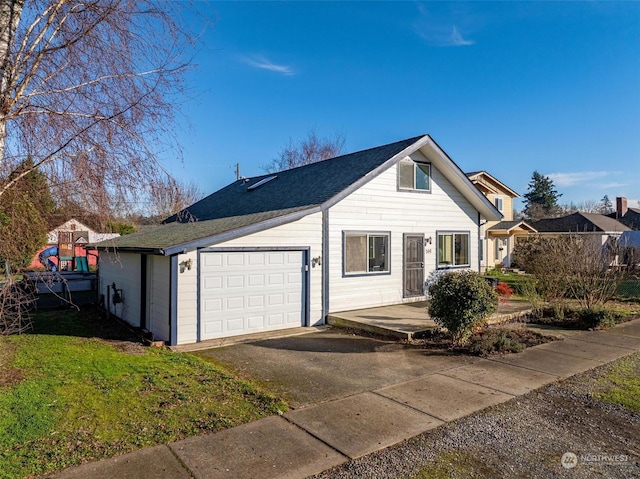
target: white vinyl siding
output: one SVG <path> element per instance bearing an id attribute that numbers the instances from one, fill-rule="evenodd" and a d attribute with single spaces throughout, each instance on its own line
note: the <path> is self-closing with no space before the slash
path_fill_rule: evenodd
<path id="1" fill-rule="evenodd" d="M 108 306 L 111 313 L 135 327 L 140 327 L 140 307 L 141 293 L 140 288 L 141 282 L 140 278 L 141 262 L 140 255 L 132 253 L 117 253 L 102 251 L 99 258 L 99 293 L 110 303 L 105 305 L 105 310 Z M 110 286 L 111 295 L 113 295 L 113 282 L 117 289 L 122 291 L 123 302 L 114 305 L 111 297 L 107 297 L 107 286 Z"/>
<path id="2" fill-rule="evenodd" d="M 170 288 L 170 257 L 153 255 L 149 255 L 147 262 L 147 329 L 152 332 L 156 340 L 170 341 L 170 299 L 171 295 Z"/>
<path id="3" fill-rule="evenodd" d="M 110 312 L 135 327 L 140 327 L 141 303 L 143 296 L 141 292 L 141 255 L 136 253 L 116 252 L 118 253 L 100 252 L 100 294 L 104 294 L 106 299 L 106 287 L 115 283 L 118 290 L 122 290 L 123 302 L 114 306 L 112 301 L 109 305 Z M 169 331 L 170 299 L 170 274 L 169 269 L 170 261 L 168 257 L 148 255 L 147 260 L 146 322 L 146 328 L 154 334 L 155 339 L 165 341 L 170 339 Z"/>
<path id="4" fill-rule="evenodd" d="M 310 258 L 322 257 L 322 213 L 314 213 L 294 222 L 278 226 L 256 233 L 213 245 L 213 247 L 291 247 L 310 248 Z M 196 343 L 197 339 L 197 325 L 198 297 L 197 268 L 198 254 L 196 250 L 178 256 L 178 263 L 191 259 L 194 265 L 191 270 L 178 271 L 178 344 Z M 322 265 L 311 262 L 310 269 L 310 310 L 309 325 L 316 325 L 323 324 L 322 311 Z"/>
<path id="5" fill-rule="evenodd" d="M 478 265 L 478 212 L 451 183 L 432 164 L 431 171 L 431 194 L 410 194 L 398 190 L 398 169 L 396 165 L 385 171 L 329 209 L 329 312 L 333 312 L 400 303 L 406 301 L 413 301 L 417 298 L 403 299 L 403 233 L 424 234 L 426 240 L 432 237 L 432 244 L 425 244 L 425 277 L 437 267 L 436 249 L 436 231 L 470 231 L 470 265 Z M 390 235 L 389 268 L 391 274 L 350 276 L 343 274 L 343 231 L 361 231 L 365 232 L 388 231 Z M 410 156 L 418 162 L 426 163 L 426 159 L 419 151 Z"/>

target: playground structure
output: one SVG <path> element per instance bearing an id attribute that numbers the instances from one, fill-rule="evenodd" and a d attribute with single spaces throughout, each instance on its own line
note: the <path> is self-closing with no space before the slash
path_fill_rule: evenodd
<path id="1" fill-rule="evenodd" d="M 38 255 L 38 262 L 48 271 L 76 271 L 82 273 L 89 273 L 89 257 L 92 256 L 96 259 L 90 263 L 94 266 L 97 262 L 97 254 L 86 250 L 85 245 L 87 242 L 86 238 L 87 232 L 74 232 L 58 231 L 58 245 L 50 246 L 43 250 Z M 86 235 L 81 234 L 86 233 Z"/>
<path id="2" fill-rule="evenodd" d="M 97 302 L 97 277 L 95 273 L 98 261 L 97 252 L 86 249 L 87 244 L 110 239 L 120 235 L 109 233 L 97 233 L 76 220 L 71 219 L 48 233 L 47 245 L 36 254 L 31 263 L 30 267 L 33 271 L 24 273 L 25 280 L 30 282 L 37 293 L 37 308 L 44 308 L 66 307 L 70 304 L 80 305 Z"/>
<path id="3" fill-rule="evenodd" d="M 112 233 L 98 233 L 75 219 L 71 219 L 47 233 L 47 244 L 35 254 L 28 269 L 39 270 L 44 269 L 51 272 L 61 271 L 86 273 L 97 268 L 97 252 L 87 251 L 86 245 L 90 243 L 97 243 L 120 235 Z"/>

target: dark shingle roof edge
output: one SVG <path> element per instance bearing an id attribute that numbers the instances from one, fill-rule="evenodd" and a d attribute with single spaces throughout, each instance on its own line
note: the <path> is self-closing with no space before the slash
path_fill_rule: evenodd
<path id="1" fill-rule="evenodd" d="M 489 228 L 488 231 L 501 230 L 509 230 L 520 225 L 523 225 L 528 228 L 536 232 L 536 229 L 524 220 L 506 220 L 498 223 Z"/>
<path id="2" fill-rule="evenodd" d="M 295 207 L 305 207 L 326 203 L 342 193 L 352 191 L 362 178 L 372 178 L 372 172 L 377 171 L 382 164 L 388 164 L 402 152 L 412 152 L 427 141 L 428 135 L 422 135 L 343 155 L 322 161 L 277 172 L 233 182 L 184 209 L 183 211 L 164 220 L 164 223 L 179 222 L 188 222 L 187 218 L 196 218 L 202 221 L 230 216 L 243 215 Z M 266 178 L 274 178 L 274 181 L 264 182 Z M 263 186 L 255 188 L 261 181 Z"/>
<path id="3" fill-rule="evenodd" d="M 100 250 L 109 251 L 125 251 L 145 252 L 168 256 L 234 239 L 246 235 L 291 222 L 321 210 L 320 206 L 308 208 L 297 208 L 275 211 L 189 223 L 171 223 L 163 225 L 152 231 L 133 234 L 95 244 L 90 246 Z"/>
<path id="4" fill-rule="evenodd" d="M 627 226 L 616 220 L 603 215 L 577 212 L 563 217 L 543 219 L 532 224 L 540 233 L 573 232 L 581 233 L 594 232 L 602 232 L 606 233 L 621 232 L 631 230 Z"/>

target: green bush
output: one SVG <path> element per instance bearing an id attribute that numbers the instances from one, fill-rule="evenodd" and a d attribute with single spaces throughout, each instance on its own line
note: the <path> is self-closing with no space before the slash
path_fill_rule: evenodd
<path id="1" fill-rule="evenodd" d="M 503 330 L 493 330 L 487 329 L 482 335 L 473 336 L 474 339 L 472 343 L 469 347 L 469 353 L 484 356 L 497 353 L 519 353 L 523 351 L 523 345 L 515 339 L 509 336 L 508 332 Z"/>
<path id="2" fill-rule="evenodd" d="M 579 319 L 584 326 L 589 329 L 604 328 L 614 327 L 616 323 L 616 315 L 610 310 L 599 308 L 588 308 L 577 311 Z"/>
<path id="3" fill-rule="evenodd" d="M 467 341 L 474 328 L 482 324 L 489 315 L 496 311 L 498 304 L 498 297 L 495 291 L 481 275 L 473 271 L 466 270 L 457 272 L 449 272 L 445 274 L 429 287 L 429 295 L 430 299 L 429 314 L 438 325 L 447 329 L 452 336 L 454 343 L 462 344 Z"/>

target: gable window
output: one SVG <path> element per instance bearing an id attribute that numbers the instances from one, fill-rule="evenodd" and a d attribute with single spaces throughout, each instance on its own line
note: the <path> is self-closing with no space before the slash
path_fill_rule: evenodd
<path id="1" fill-rule="evenodd" d="M 500 196 L 496 196 L 494 199 L 494 204 L 497 209 L 502 212 L 503 210 L 503 198 Z"/>
<path id="2" fill-rule="evenodd" d="M 470 266 L 469 243 L 469 232 L 460 233 L 448 232 L 438 233 L 438 253 L 437 255 L 439 268 L 453 267 Z"/>
<path id="3" fill-rule="evenodd" d="M 344 232 L 343 237 L 343 246 L 344 272 L 346 275 L 355 274 L 368 274 L 385 273 L 389 272 L 389 249 L 390 233 L 382 233 Z"/>
<path id="4" fill-rule="evenodd" d="M 400 190 L 430 191 L 430 164 L 426 163 L 419 163 L 409 159 L 410 160 L 403 160 L 398 163 L 398 184 Z"/>

